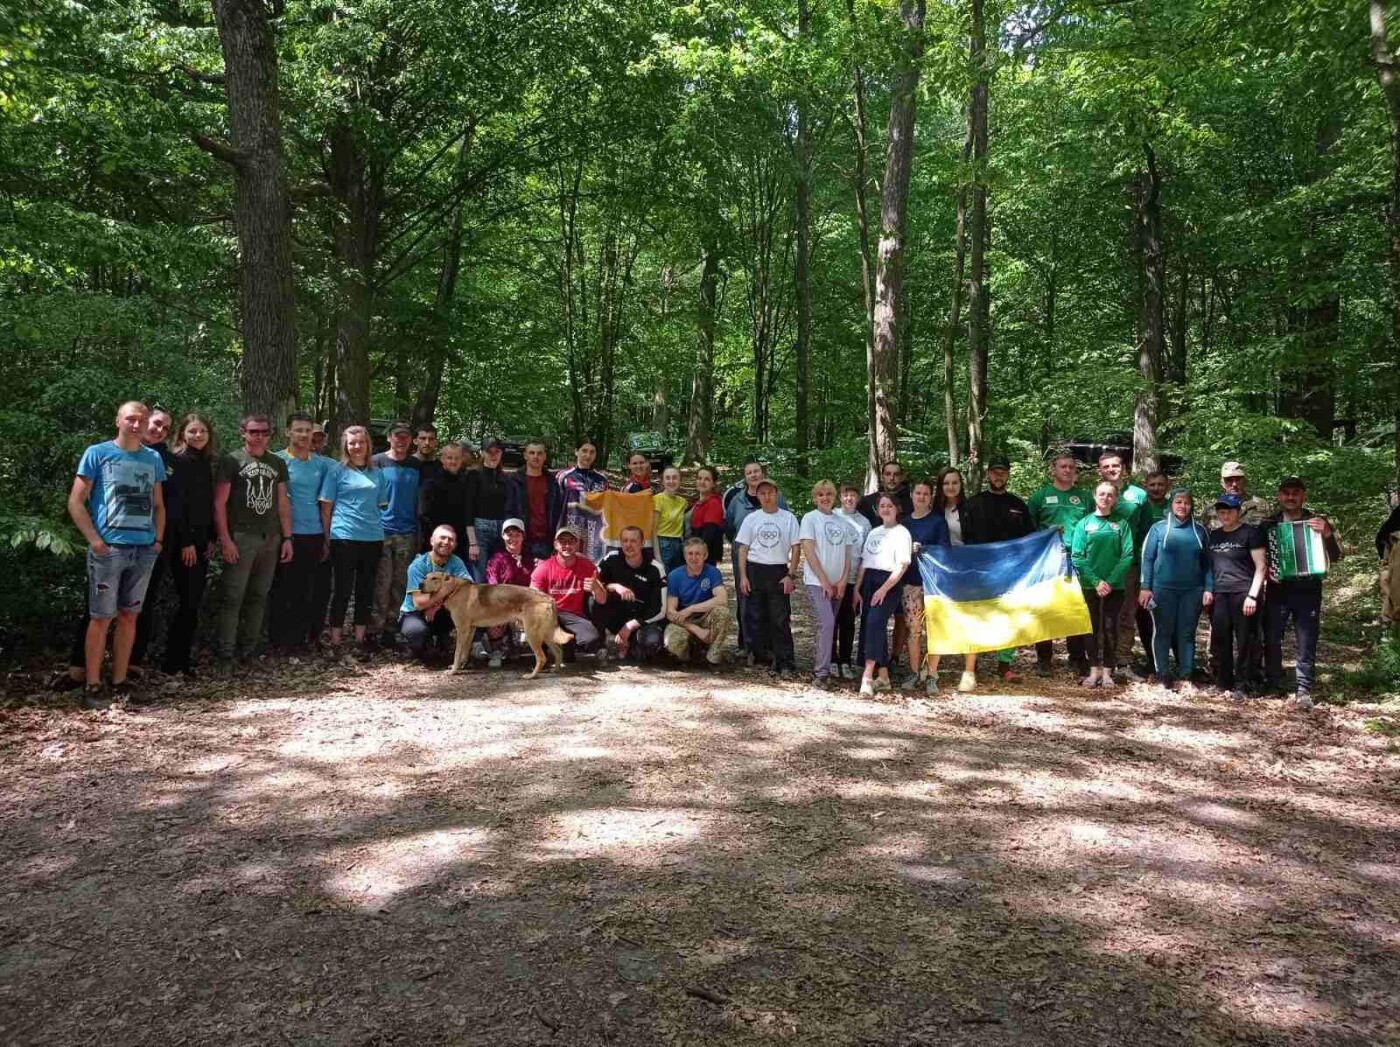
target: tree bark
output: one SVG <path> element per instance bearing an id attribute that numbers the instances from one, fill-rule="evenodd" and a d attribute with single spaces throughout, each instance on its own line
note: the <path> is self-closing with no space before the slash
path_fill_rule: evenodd
<path id="1" fill-rule="evenodd" d="M 900 12 L 905 38 L 891 99 L 887 133 L 886 157 L 881 199 L 881 228 L 876 275 L 872 349 L 867 380 L 874 400 L 868 423 L 874 472 L 878 473 L 879 463 L 897 457 L 898 437 L 892 406 L 900 334 L 898 326 L 904 262 L 904 239 L 912 165 L 917 90 L 924 47 L 925 0 L 901 0 Z"/>
<path id="2" fill-rule="evenodd" d="M 213 10 L 225 67 L 224 81 L 229 115 L 230 145 L 195 138 L 206 151 L 233 165 L 235 189 L 234 210 L 238 244 L 238 311 L 244 351 L 241 372 L 241 392 L 245 411 L 266 413 L 280 424 L 297 404 L 299 389 L 296 359 L 291 213 L 283 167 L 278 60 L 267 8 L 262 0 L 213 0 Z"/>
<path id="3" fill-rule="evenodd" d="M 795 154 L 796 177 L 794 191 L 795 215 L 795 255 L 794 276 L 796 297 L 795 378 L 795 445 L 797 473 L 806 477 L 809 462 L 810 430 L 809 398 L 812 300 L 810 270 L 811 246 L 812 136 L 810 106 L 804 86 L 797 98 Z M 798 0 L 798 42 L 805 46 L 811 42 L 811 17 L 809 0 Z"/>
<path id="4" fill-rule="evenodd" d="M 1190 287 L 1190 270 L 1188 262 L 1183 255 L 1180 263 L 1179 288 L 1174 306 L 1174 319 L 1172 327 L 1172 350 L 1170 356 L 1170 381 L 1181 388 L 1186 385 L 1187 373 L 1188 334 Z"/>
<path id="5" fill-rule="evenodd" d="M 1371 53 L 1388 110 L 1391 145 L 1391 181 L 1387 215 L 1388 248 L 1387 252 L 1388 280 L 1391 302 L 1390 360 L 1391 376 L 1391 401 L 1394 406 L 1394 463 L 1396 479 L 1400 484 L 1400 69 L 1397 65 L 1394 51 L 1388 39 L 1386 6 L 1383 0 L 1370 0 Z"/>
<path id="6" fill-rule="evenodd" d="M 330 131 L 329 181 L 338 206 L 334 237 L 339 274 L 340 306 L 336 335 L 336 407 L 333 426 L 336 436 L 348 425 L 367 425 L 370 419 L 370 387 L 369 344 L 373 299 L 373 275 L 377 254 L 381 188 L 377 177 L 349 123 L 341 119 Z"/>
<path id="7" fill-rule="evenodd" d="M 687 420 L 687 433 L 684 457 L 687 462 L 698 464 L 705 462 L 709 447 L 712 420 L 714 343 L 717 315 L 717 300 L 720 254 L 717 237 L 711 237 L 703 250 L 699 291 L 696 362 Z"/>
<path id="8" fill-rule="evenodd" d="M 875 301 L 874 270 L 871 250 L 868 205 L 869 174 L 867 169 L 868 147 L 868 128 L 865 104 L 866 94 L 862 67 L 857 61 L 853 66 L 853 80 L 856 151 L 853 177 L 864 311 L 867 375 L 873 375 L 875 366 L 874 318 Z M 876 415 L 875 382 L 867 380 L 867 412 L 869 433 L 866 486 L 867 490 L 874 490 L 878 482 L 880 463 L 874 431 L 874 419 Z M 847 0 L 847 13 L 853 40 L 858 39 L 858 31 L 854 10 L 854 0 Z"/>
<path id="9" fill-rule="evenodd" d="M 990 77 L 989 73 L 983 0 L 971 0 L 969 55 L 973 72 L 973 80 L 968 107 L 968 134 L 972 144 L 972 181 L 969 189 L 970 207 L 967 226 L 969 271 L 967 285 L 969 380 L 968 427 L 968 456 L 972 473 L 966 480 L 970 490 L 978 490 L 985 456 L 985 423 L 987 411 L 987 381 L 990 314 L 987 292 L 987 168 Z"/>
<path id="10" fill-rule="evenodd" d="M 1138 343 L 1138 370 L 1145 384 L 1136 397 L 1133 436 L 1133 470 L 1141 475 L 1158 467 L 1157 437 L 1164 342 L 1164 282 L 1165 276 L 1161 200 L 1161 179 L 1152 145 L 1145 142 L 1146 171 L 1137 180 L 1135 217 L 1138 241 L 1141 248 L 1142 296 L 1139 306 L 1141 319 Z"/>

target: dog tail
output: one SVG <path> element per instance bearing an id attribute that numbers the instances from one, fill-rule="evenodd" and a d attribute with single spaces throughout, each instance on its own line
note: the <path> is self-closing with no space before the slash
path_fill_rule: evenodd
<path id="1" fill-rule="evenodd" d="M 565 645 L 573 640 L 573 635 L 556 626 L 553 633 L 553 642 L 560 645 Z"/>

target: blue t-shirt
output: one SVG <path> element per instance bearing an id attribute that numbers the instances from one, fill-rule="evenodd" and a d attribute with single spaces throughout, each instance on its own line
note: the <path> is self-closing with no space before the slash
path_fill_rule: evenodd
<path id="1" fill-rule="evenodd" d="M 386 451 L 372 456 L 371 464 L 384 472 L 387 495 L 387 506 L 380 512 L 385 535 L 416 535 L 418 531 L 418 494 L 421 476 L 421 462 L 411 454 L 402 462 L 389 456 Z"/>
<path id="2" fill-rule="evenodd" d="M 910 534 L 912 541 L 922 546 L 950 545 L 950 537 L 947 522 L 941 512 L 930 512 L 926 517 L 918 518 L 910 514 L 901 517 L 900 522 Z"/>
<path id="3" fill-rule="evenodd" d="M 276 453 L 287 463 L 288 477 L 288 493 L 291 509 L 292 534 L 297 535 L 320 535 L 322 531 L 318 501 L 326 474 L 335 464 L 333 460 L 313 453 L 304 463 L 289 451 L 285 449 Z"/>
<path id="4" fill-rule="evenodd" d="M 165 464 L 157 451 L 144 446 L 133 452 L 123 451 L 113 440 L 87 447 L 77 467 L 77 475 L 91 482 L 87 508 L 95 527 L 103 541 L 109 545 L 146 546 L 155 543 L 154 509 L 155 485 L 166 481 Z"/>
<path id="5" fill-rule="evenodd" d="M 382 471 L 372 466 L 362 470 L 333 461 L 323 480 L 319 501 L 334 503 L 331 524 L 331 539 L 366 541 L 383 541 L 384 533 L 380 510 L 386 501 L 385 483 Z"/>
<path id="6" fill-rule="evenodd" d="M 441 572 L 461 578 L 471 578 L 463 561 L 454 554 L 450 555 L 445 565 L 440 566 L 432 562 L 431 552 L 423 552 L 412 560 L 407 570 L 407 585 L 405 597 L 400 609 L 401 615 L 410 613 L 417 609 L 413 605 L 412 596 L 420 591 L 425 576 L 432 572 Z"/>
<path id="7" fill-rule="evenodd" d="M 678 601 L 677 607 L 680 611 L 694 604 L 704 602 L 710 599 L 715 589 L 723 585 L 722 576 L 716 567 L 707 563 L 698 577 L 689 576 L 685 565 L 676 568 L 669 573 L 666 584 L 668 597 L 676 597 Z"/>

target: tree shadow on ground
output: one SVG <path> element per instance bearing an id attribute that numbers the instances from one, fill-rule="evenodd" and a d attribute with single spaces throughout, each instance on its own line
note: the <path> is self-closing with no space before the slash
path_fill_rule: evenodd
<path id="1" fill-rule="evenodd" d="M 1321 723 L 1314 737 L 1279 746 L 1287 725 L 1175 701 L 999 696 L 902 706 L 695 674 L 575 673 L 540 684 L 384 670 L 343 681 L 337 693 L 197 703 L 136 717 L 36 716 L 4 734 L 0 1033 L 13 1042 L 386 1042 L 494 1044 L 808 1043 L 815 1044 L 1380 1043 L 1399 1031 L 1396 862 L 1400 839 L 1394 764 Z M 1286 749 L 1312 781 L 1269 770 Z"/>

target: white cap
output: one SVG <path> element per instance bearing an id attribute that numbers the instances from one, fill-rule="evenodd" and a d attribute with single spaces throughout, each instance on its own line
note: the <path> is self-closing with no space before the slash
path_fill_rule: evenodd
<path id="1" fill-rule="evenodd" d="M 518 529 L 523 533 L 526 531 L 525 525 L 521 519 L 517 518 L 509 518 L 502 523 L 501 530 L 502 535 L 509 528 L 514 527 Z"/>

